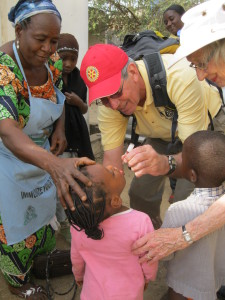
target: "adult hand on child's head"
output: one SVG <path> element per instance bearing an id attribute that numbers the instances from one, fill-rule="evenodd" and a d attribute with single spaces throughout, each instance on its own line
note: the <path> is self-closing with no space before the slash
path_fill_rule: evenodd
<path id="1" fill-rule="evenodd" d="M 136 255 L 140 255 L 147 252 L 148 253 L 139 259 L 140 263 L 147 262 L 150 264 L 152 264 L 165 257 L 176 251 L 184 248 L 189 245 L 183 240 L 182 232 L 181 228 L 161 228 L 157 230 L 149 233 L 144 236 L 135 242 L 132 247 L 132 253 Z"/>
<path id="2" fill-rule="evenodd" d="M 128 153 L 124 154 L 122 157 L 123 162 L 128 164 L 128 165 L 135 174 L 136 177 L 140 177 L 145 174 L 149 174 L 155 176 L 168 174 L 167 173 L 169 170 L 168 160 L 167 157 L 159 154 L 149 145 L 145 145 L 143 146 L 137 147 Z"/>
<path id="3" fill-rule="evenodd" d="M 70 186 L 74 192 L 78 194 L 80 198 L 84 201 L 86 200 L 86 195 L 79 185 L 76 180 L 79 180 L 87 186 L 91 186 L 91 182 L 89 178 L 86 177 L 83 173 L 79 171 L 78 167 L 82 165 L 92 165 L 96 162 L 86 157 L 78 158 L 61 158 L 57 157 L 53 164 L 50 165 L 50 169 L 49 171 L 56 186 L 59 199 L 65 210 L 68 205 L 71 210 L 75 210 L 73 203 L 72 198 L 69 191 Z"/>

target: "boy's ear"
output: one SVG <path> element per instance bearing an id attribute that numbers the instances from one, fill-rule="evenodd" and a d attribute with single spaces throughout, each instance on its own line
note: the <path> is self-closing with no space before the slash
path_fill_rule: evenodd
<path id="1" fill-rule="evenodd" d="M 120 208 L 122 204 L 122 200 L 118 195 L 114 195 L 113 197 L 112 195 L 111 202 L 111 207 L 114 208 Z"/>
<path id="2" fill-rule="evenodd" d="M 194 169 L 191 169 L 189 172 L 189 179 L 192 183 L 196 183 L 197 181 L 197 174 Z"/>

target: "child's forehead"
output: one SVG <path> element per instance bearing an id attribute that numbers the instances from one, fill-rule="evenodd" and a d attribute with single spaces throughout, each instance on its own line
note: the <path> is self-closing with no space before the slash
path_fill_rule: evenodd
<path id="1" fill-rule="evenodd" d="M 106 169 L 103 165 L 97 164 L 93 165 L 86 166 L 84 167 L 84 171 L 88 173 L 90 176 L 91 177 L 96 177 L 96 175 L 103 175 L 104 177 L 104 174 L 107 170 Z"/>
<path id="2" fill-rule="evenodd" d="M 93 183 L 106 185 L 107 184 L 113 180 L 114 182 L 114 178 L 112 174 L 107 168 L 100 164 L 96 164 L 94 165 L 86 166 L 84 169 L 85 174 L 86 172 L 86 176 L 90 178 Z"/>
<path id="3" fill-rule="evenodd" d="M 59 56 L 62 57 L 67 58 L 65 57 L 69 58 L 73 58 L 73 59 L 78 57 L 78 52 L 67 50 L 65 51 L 61 51 L 59 52 Z"/>

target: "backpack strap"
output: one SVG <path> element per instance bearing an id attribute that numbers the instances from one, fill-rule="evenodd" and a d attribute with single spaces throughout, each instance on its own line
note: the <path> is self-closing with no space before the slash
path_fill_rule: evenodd
<path id="1" fill-rule="evenodd" d="M 174 113 L 172 121 L 171 132 L 171 140 L 172 144 L 175 143 L 176 137 L 175 135 L 177 127 L 178 113 L 176 109 L 174 112 Z"/>
<path id="2" fill-rule="evenodd" d="M 168 95 L 167 90 L 167 84 L 166 73 L 164 65 L 161 56 L 159 52 L 156 52 L 146 55 L 142 58 L 145 64 L 149 79 L 152 91 L 155 107 L 159 107 L 161 106 L 166 107 L 173 111 L 173 115 L 171 131 L 171 138 L 173 144 L 175 141 L 175 136 L 177 127 L 178 113 L 176 109 L 176 107 L 171 101 Z"/>
<path id="3" fill-rule="evenodd" d="M 146 55 L 142 58 L 145 64 L 149 79 L 150 85 L 151 85 L 154 102 L 156 107 L 158 107 L 162 106 L 166 107 L 166 106 L 172 109 L 176 110 L 175 106 L 171 101 L 168 95 L 167 90 L 167 84 L 166 73 L 164 65 L 161 56 L 159 52 L 156 52 Z"/>
<path id="4" fill-rule="evenodd" d="M 166 86 L 167 86 L 166 72 L 161 56 L 159 52 L 156 52 L 143 56 L 142 60 L 144 61 L 152 91 L 155 107 L 159 107 L 162 106 L 167 108 L 173 111 L 173 116 L 171 130 L 171 142 L 174 143 L 176 138 L 175 136 L 177 127 L 178 113 L 175 106 L 171 101 L 168 95 Z M 133 115 L 132 125 L 131 138 L 131 142 L 135 145 L 137 145 L 139 135 L 135 133 L 137 122 L 135 116 Z"/>
<path id="5" fill-rule="evenodd" d="M 225 106 L 224 98 L 222 88 L 217 86 L 215 83 L 206 78 L 207 79 L 205 79 L 208 84 L 213 86 L 217 88 L 218 91 L 222 101 L 222 106 Z"/>
<path id="6" fill-rule="evenodd" d="M 132 121 L 131 134 L 131 138 L 130 143 L 133 143 L 135 146 L 135 148 L 138 144 L 139 135 L 135 132 L 136 127 L 137 123 L 137 121 L 135 116 L 133 113 L 132 117 Z"/>
<path id="7" fill-rule="evenodd" d="M 214 131 L 214 126 L 212 117 L 210 112 L 208 109 L 208 116 L 210 120 L 210 126 L 212 131 Z"/>
<path id="8" fill-rule="evenodd" d="M 224 107 L 225 106 L 223 93 L 222 88 L 217 86 L 215 83 L 211 81 L 206 78 L 207 79 L 205 79 L 208 84 L 213 86 L 217 88 L 218 91 L 222 101 L 222 107 Z M 208 116 L 210 120 L 210 126 L 212 131 L 214 131 L 214 126 L 212 117 L 210 112 L 208 109 Z"/>

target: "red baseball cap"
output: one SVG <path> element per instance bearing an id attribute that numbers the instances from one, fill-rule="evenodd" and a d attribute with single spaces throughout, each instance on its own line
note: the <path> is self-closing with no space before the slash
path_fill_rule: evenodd
<path id="1" fill-rule="evenodd" d="M 120 86 L 121 78 L 121 71 L 128 61 L 128 56 L 123 50 L 116 46 L 108 44 L 97 44 L 90 47 L 86 53 L 82 61 L 80 71 L 81 76 L 89 89 L 89 105 L 94 101 L 100 98 L 108 96 L 115 94 L 118 90 Z"/>

